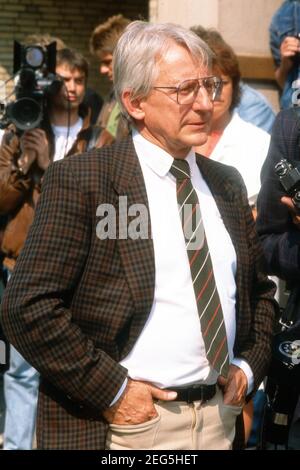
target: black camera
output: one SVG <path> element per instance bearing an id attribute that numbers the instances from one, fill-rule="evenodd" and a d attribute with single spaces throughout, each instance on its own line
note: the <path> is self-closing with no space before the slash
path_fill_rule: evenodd
<path id="1" fill-rule="evenodd" d="M 43 118 L 48 96 L 57 92 L 62 84 L 61 79 L 55 74 L 56 62 L 56 41 L 44 47 L 38 45 L 24 46 L 16 41 L 14 43 L 14 76 L 16 77 L 15 94 L 16 99 L 5 107 L 4 111 L 4 115 L 0 123 L 1 128 L 5 128 L 11 122 L 15 125 L 18 130 L 23 131 L 33 129 L 39 126 Z"/>
<path id="2" fill-rule="evenodd" d="M 275 166 L 275 172 L 288 196 L 292 197 L 292 201 L 296 208 L 300 209 L 300 173 L 298 168 L 292 166 L 292 164 L 285 159 L 281 159 Z"/>
<path id="3" fill-rule="evenodd" d="M 260 448 L 265 449 L 268 442 L 276 445 L 283 445 L 288 449 L 289 434 L 300 392 L 300 290 L 297 284 L 291 290 L 286 307 L 282 310 L 280 319 L 274 334 L 272 344 L 272 358 L 268 372 L 265 389 L 267 400 L 263 415 L 263 421 L 260 439 Z"/>

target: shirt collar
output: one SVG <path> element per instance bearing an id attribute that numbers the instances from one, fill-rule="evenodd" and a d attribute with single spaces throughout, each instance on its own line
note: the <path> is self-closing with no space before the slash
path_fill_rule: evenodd
<path id="1" fill-rule="evenodd" d="M 174 159 L 171 155 L 164 150 L 158 146 L 152 143 L 144 137 L 135 129 L 133 129 L 132 134 L 134 145 L 138 155 L 139 159 L 143 161 L 147 166 L 159 176 L 162 177 L 166 176 L 168 174 Z M 195 171 L 196 163 L 195 151 L 191 149 L 186 157 L 186 159 L 190 166 L 191 174 Z"/>

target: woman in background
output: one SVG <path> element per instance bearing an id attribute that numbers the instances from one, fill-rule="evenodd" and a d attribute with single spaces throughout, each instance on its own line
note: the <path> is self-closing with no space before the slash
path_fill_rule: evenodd
<path id="1" fill-rule="evenodd" d="M 240 173 L 244 180 L 248 193 L 248 199 L 255 216 L 256 212 L 255 206 L 260 186 L 260 172 L 268 151 L 270 141 L 270 137 L 268 133 L 241 118 L 235 110 L 240 100 L 240 80 L 241 76 L 237 57 L 233 50 L 216 30 L 210 29 L 206 30 L 200 26 L 191 29 L 206 42 L 215 54 L 212 74 L 222 78 L 223 88 L 217 100 L 215 101 L 210 133 L 205 144 L 196 148 L 197 152 L 212 159 L 235 167 Z"/>

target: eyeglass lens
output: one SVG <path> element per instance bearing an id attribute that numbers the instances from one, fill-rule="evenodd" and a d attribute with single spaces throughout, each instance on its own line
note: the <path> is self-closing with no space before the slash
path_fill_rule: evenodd
<path id="1" fill-rule="evenodd" d="M 208 77 L 208 78 L 189 80 L 184 81 L 178 88 L 178 104 L 187 104 L 193 101 L 198 92 L 200 87 L 204 87 L 208 95 L 212 99 L 214 99 L 220 85 L 220 81 L 215 77 Z"/>

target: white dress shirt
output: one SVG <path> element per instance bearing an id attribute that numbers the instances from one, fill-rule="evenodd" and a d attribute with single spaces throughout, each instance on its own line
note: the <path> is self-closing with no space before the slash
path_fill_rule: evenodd
<path id="1" fill-rule="evenodd" d="M 189 264 L 182 228 L 178 212 L 176 193 L 176 180 L 169 172 L 173 159 L 171 155 L 142 137 L 143 136 L 134 130 L 133 141 L 141 166 L 145 182 L 149 205 L 155 260 L 155 290 L 152 308 L 146 324 L 132 350 L 120 363 L 128 369 L 128 375 L 131 379 L 148 381 L 161 388 L 199 383 L 211 384 L 216 382 L 218 374 L 209 364 L 206 357 Z M 198 196 L 218 290 L 223 311 L 228 343 L 230 360 L 243 369 L 247 376 L 250 391 L 253 381 L 252 371 L 246 361 L 232 357 L 236 330 L 236 253 L 213 197 L 196 164 L 195 153 L 191 150 L 186 158 L 191 168 L 191 179 Z"/>

